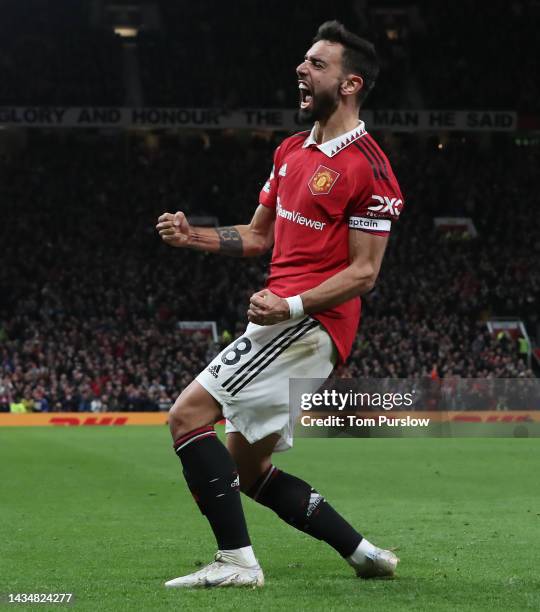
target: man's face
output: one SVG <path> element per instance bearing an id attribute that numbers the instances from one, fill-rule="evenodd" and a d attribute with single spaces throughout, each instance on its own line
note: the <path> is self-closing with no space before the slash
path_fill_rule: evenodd
<path id="1" fill-rule="evenodd" d="M 343 48 L 341 44 L 322 40 L 315 43 L 307 52 L 303 62 L 296 69 L 298 78 L 300 98 L 300 119 L 307 121 L 324 121 L 329 118 L 336 109 L 340 101 L 339 89 L 344 77 L 342 70 L 342 58 Z"/>

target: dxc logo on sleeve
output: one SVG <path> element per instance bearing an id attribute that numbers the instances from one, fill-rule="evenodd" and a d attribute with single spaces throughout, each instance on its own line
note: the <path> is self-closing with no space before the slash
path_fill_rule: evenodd
<path id="1" fill-rule="evenodd" d="M 368 207 L 369 210 L 376 212 L 385 213 L 389 213 L 390 215 L 399 216 L 403 203 L 401 199 L 395 198 L 391 198 L 387 196 L 382 196 L 373 194 L 372 198 L 381 203 L 379 204 Z"/>

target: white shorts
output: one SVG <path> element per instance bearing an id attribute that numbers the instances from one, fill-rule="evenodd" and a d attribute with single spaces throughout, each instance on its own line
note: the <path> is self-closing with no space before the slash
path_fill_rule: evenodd
<path id="1" fill-rule="evenodd" d="M 262 326 L 249 323 L 244 334 L 224 349 L 196 379 L 222 406 L 223 414 L 227 421 L 226 432 L 240 431 L 251 444 L 273 433 L 280 433 L 280 439 L 275 447 L 276 451 L 290 449 L 293 443 L 294 425 L 300 411 L 298 407 L 289 408 L 289 378 L 328 378 L 334 366 L 337 353 L 329 334 L 316 320 L 308 316 L 301 319 L 292 320 L 269 326 Z"/>

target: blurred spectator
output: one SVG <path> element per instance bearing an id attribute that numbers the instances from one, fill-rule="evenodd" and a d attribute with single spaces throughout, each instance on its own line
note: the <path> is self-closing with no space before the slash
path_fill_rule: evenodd
<path id="1" fill-rule="evenodd" d="M 18 397 L 16 397 L 10 404 L 10 412 L 14 414 L 19 414 L 28 412 L 26 407 L 23 401 Z"/>

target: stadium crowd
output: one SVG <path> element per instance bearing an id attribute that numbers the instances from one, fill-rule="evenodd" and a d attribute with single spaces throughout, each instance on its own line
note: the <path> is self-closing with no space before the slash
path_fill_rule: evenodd
<path id="1" fill-rule="evenodd" d="M 171 248 L 161 243 L 153 227 L 160 212 L 181 209 L 192 215 L 214 215 L 225 225 L 247 221 L 252 213 L 270 166 L 274 141 L 243 135 L 186 135 L 182 138 L 99 138 L 67 132 L 61 135 L 34 134 L 28 147 L 0 160 L 0 193 L 5 221 L 0 228 L 3 262 L 0 273 L 0 410 L 154 410 L 167 408 L 176 395 L 218 351 L 221 344 L 243 332 L 249 295 L 263 286 L 267 257 L 240 261 Z M 350 361 L 338 369 L 339 376 L 404 377 L 533 377 L 514 340 L 489 334 L 484 322 L 489 315 L 520 315 L 533 336 L 538 334 L 539 271 L 537 267 L 539 218 L 531 213 L 537 180 L 538 148 L 515 147 L 512 139 L 500 137 L 495 155 L 479 141 L 450 141 L 440 149 L 434 141 L 405 136 L 384 142 L 406 197 L 406 210 L 393 232 L 378 285 L 364 300 L 363 318 Z M 449 237 L 434 230 L 434 215 L 459 214 L 473 218 L 479 237 Z M 177 327 L 178 320 L 215 320 L 222 335 L 218 343 L 203 335 L 187 335 Z"/>

